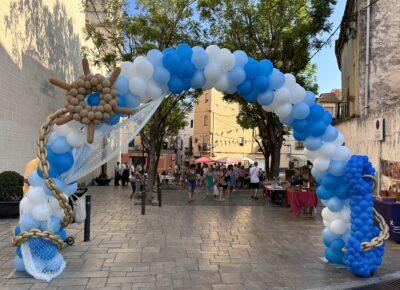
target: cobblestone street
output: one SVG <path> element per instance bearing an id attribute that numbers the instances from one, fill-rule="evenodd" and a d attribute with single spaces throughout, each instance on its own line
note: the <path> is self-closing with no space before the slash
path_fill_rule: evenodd
<path id="1" fill-rule="evenodd" d="M 16 225 L 17 220 L 0 220 L 0 289 L 30 289 L 37 288 L 66 289 L 101 288 L 116 289 L 298 289 L 331 286 L 341 283 L 363 280 L 352 275 L 345 269 L 331 266 L 321 260 L 324 248 L 321 240 L 322 222 L 319 217 L 315 219 L 299 217 L 293 221 L 287 208 L 265 206 L 261 200 L 255 201 L 249 198 L 248 192 L 235 192 L 231 201 L 219 203 L 212 198 L 197 194 L 193 203 L 189 204 L 185 201 L 185 193 L 181 190 L 163 190 L 163 207 L 146 206 L 146 216 L 141 216 L 139 206 L 129 199 L 129 188 L 90 187 L 89 191 L 92 195 L 92 241 L 83 244 L 83 225 L 72 225 L 67 233 L 76 237 L 75 245 L 67 247 L 63 252 L 67 262 L 67 267 L 61 275 L 49 283 L 40 282 L 22 273 L 14 272 L 11 264 L 16 251 L 9 243 L 11 230 Z M 375 276 L 381 276 L 398 271 L 400 264 L 400 246 L 390 241 L 387 246 L 383 264 Z"/>

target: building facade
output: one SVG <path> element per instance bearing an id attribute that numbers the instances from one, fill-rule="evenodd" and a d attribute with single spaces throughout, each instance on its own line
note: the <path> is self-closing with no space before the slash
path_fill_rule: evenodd
<path id="1" fill-rule="evenodd" d="M 340 107 L 339 106 L 342 100 L 342 96 L 341 91 L 340 89 L 335 89 L 328 93 L 321 93 L 317 101 L 326 111 L 330 112 L 333 118 L 334 119 L 338 118 L 339 112 Z"/>
<path id="2" fill-rule="evenodd" d="M 194 128 L 194 111 L 192 111 L 187 114 L 186 118 L 187 120 L 187 124 L 184 128 L 180 130 L 176 138 L 176 144 L 175 146 L 177 151 L 176 156 L 176 164 L 182 165 L 186 160 L 190 162 L 193 158 L 193 150 Z"/>
<path id="3" fill-rule="evenodd" d="M 347 107 L 347 114 L 342 114 L 335 122 L 338 128 L 346 137 L 345 144 L 351 149 L 353 154 L 367 154 L 374 164 L 375 168 L 379 169 L 380 159 L 395 161 L 400 161 L 400 66 L 399 58 L 400 52 L 400 17 L 400 2 L 395 0 L 377 1 L 371 1 L 369 6 L 366 1 L 348 0 L 346 6 L 341 27 L 339 38 L 336 42 L 336 56 L 342 75 L 342 85 L 343 101 Z M 385 127 L 385 138 L 381 141 L 375 137 L 376 118 L 383 118 Z"/>
<path id="4" fill-rule="evenodd" d="M 258 150 L 258 145 L 253 136 L 259 136 L 256 130 L 243 129 L 237 122 L 236 118 L 239 112 L 239 107 L 237 103 L 229 103 L 223 100 L 223 94 L 214 89 L 203 91 L 194 109 L 193 153 L 195 157 L 205 156 L 215 159 L 220 159 L 226 157 L 259 159 L 263 155 Z"/>
<path id="5" fill-rule="evenodd" d="M 70 82 L 78 75 L 82 74 L 80 50 L 83 45 L 91 45 L 86 42 L 83 30 L 85 23 L 85 15 L 77 1 L 61 0 L 56 1 L 50 0 L 37 1 L 31 0 L 22 1 L 12 0 L 2 0 L 0 7 L 0 67 L 0 100 L 2 104 L 0 108 L 0 143 L 2 149 L 0 153 L 0 172 L 6 170 L 13 170 L 22 173 L 25 164 L 35 156 L 35 144 L 40 126 L 48 114 L 53 112 L 65 103 L 65 92 L 50 84 L 48 80 L 51 77 Z"/>

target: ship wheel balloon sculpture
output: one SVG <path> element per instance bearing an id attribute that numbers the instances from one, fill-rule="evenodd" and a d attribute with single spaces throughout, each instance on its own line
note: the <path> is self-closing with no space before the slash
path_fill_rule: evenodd
<path id="1" fill-rule="evenodd" d="M 176 94 L 191 89 L 210 89 L 214 87 L 219 91 L 229 94 L 237 93 L 250 103 L 256 103 L 268 112 L 274 112 L 282 123 L 293 128 L 293 135 L 296 140 L 304 142 L 306 157 L 313 162 L 312 174 L 318 183 L 317 194 L 325 207 L 322 211 L 324 229 L 321 237 L 326 247 L 325 256 L 330 263 L 343 264 L 354 274 L 367 277 L 373 274 L 381 263 L 384 249 L 384 240 L 388 238 L 388 227 L 383 218 L 374 210 L 372 196 L 375 172 L 367 156 L 350 155 L 350 151 L 344 144 L 344 137 L 332 124 L 332 115 L 316 102 L 315 95 L 302 87 L 292 74 L 283 74 L 266 59 L 257 61 L 240 50 L 234 52 L 211 44 L 205 49 L 199 46 L 193 47 L 182 43 L 176 48 L 168 48 L 161 51 L 152 48 L 145 56 L 137 56 L 133 62 L 122 62 L 120 68 L 115 68 L 108 78 L 90 72 L 87 60 L 83 60 L 83 75 L 70 84 L 54 79 L 49 81 L 66 91 L 67 99 L 65 106 L 49 116 L 40 129 L 37 145 L 37 160 L 30 161 L 25 170 L 29 185 L 20 204 L 20 221 L 14 232 L 13 243 L 18 249 L 13 263 L 17 270 L 25 270 L 36 278 L 48 281 L 60 274 L 66 265 L 60 251 L 66 236 L 65 227 L 73 221 L 73 212 L 68 202 L 68 197 L 77 190 L 76 181 L 110 159 L 104 158 L 118 154 L 119 127 L 131 124 L 134 132 L 131 136 L 132 140 L 168 94 Z M 100 150 L 100 144 L 106 146 L 114 131 L 113 150 Z"/>

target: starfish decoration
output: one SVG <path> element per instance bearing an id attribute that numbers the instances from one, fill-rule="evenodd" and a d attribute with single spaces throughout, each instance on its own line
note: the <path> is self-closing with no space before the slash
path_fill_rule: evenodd
<path id="1" fill-rule="evenodd" d="M 64 106 L 66 110 L 66 114 L 55 122 L 58 126 L 69 122 L 75 120 L 88 126 L 87 135 L 87 141 L 90 145 L 94 139 L 95 126 L 105 122 L 109 119 L 116 113 L 120 113 L 128 115 L 134 114 L 131 109 L 118 106 L 118 90 L 113 85 L 122 70 L 118 66 L 112 71 L 111 75 L 107 78 L 99 74 L 94 75 L 90 72 L 88 60 L 84 57 L 82 64 L 84 75 L 79 76 L 77 80 L 70 84 L 64 82 L 56 79 L 49 79 L 50 83 L 65 90 L 66 90 L 67 100 Z"/>

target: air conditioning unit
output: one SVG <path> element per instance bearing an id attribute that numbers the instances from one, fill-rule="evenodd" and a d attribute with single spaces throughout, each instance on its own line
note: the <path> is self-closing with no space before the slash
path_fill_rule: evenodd
<path id="1" fill-rule="evenodd" d="M 382 141 L 384 138 L 385 129 L 384 128 L 384 119 L 382 117 L 374 119 L 373 124 L 374 140 L 378 141 Z"/>

